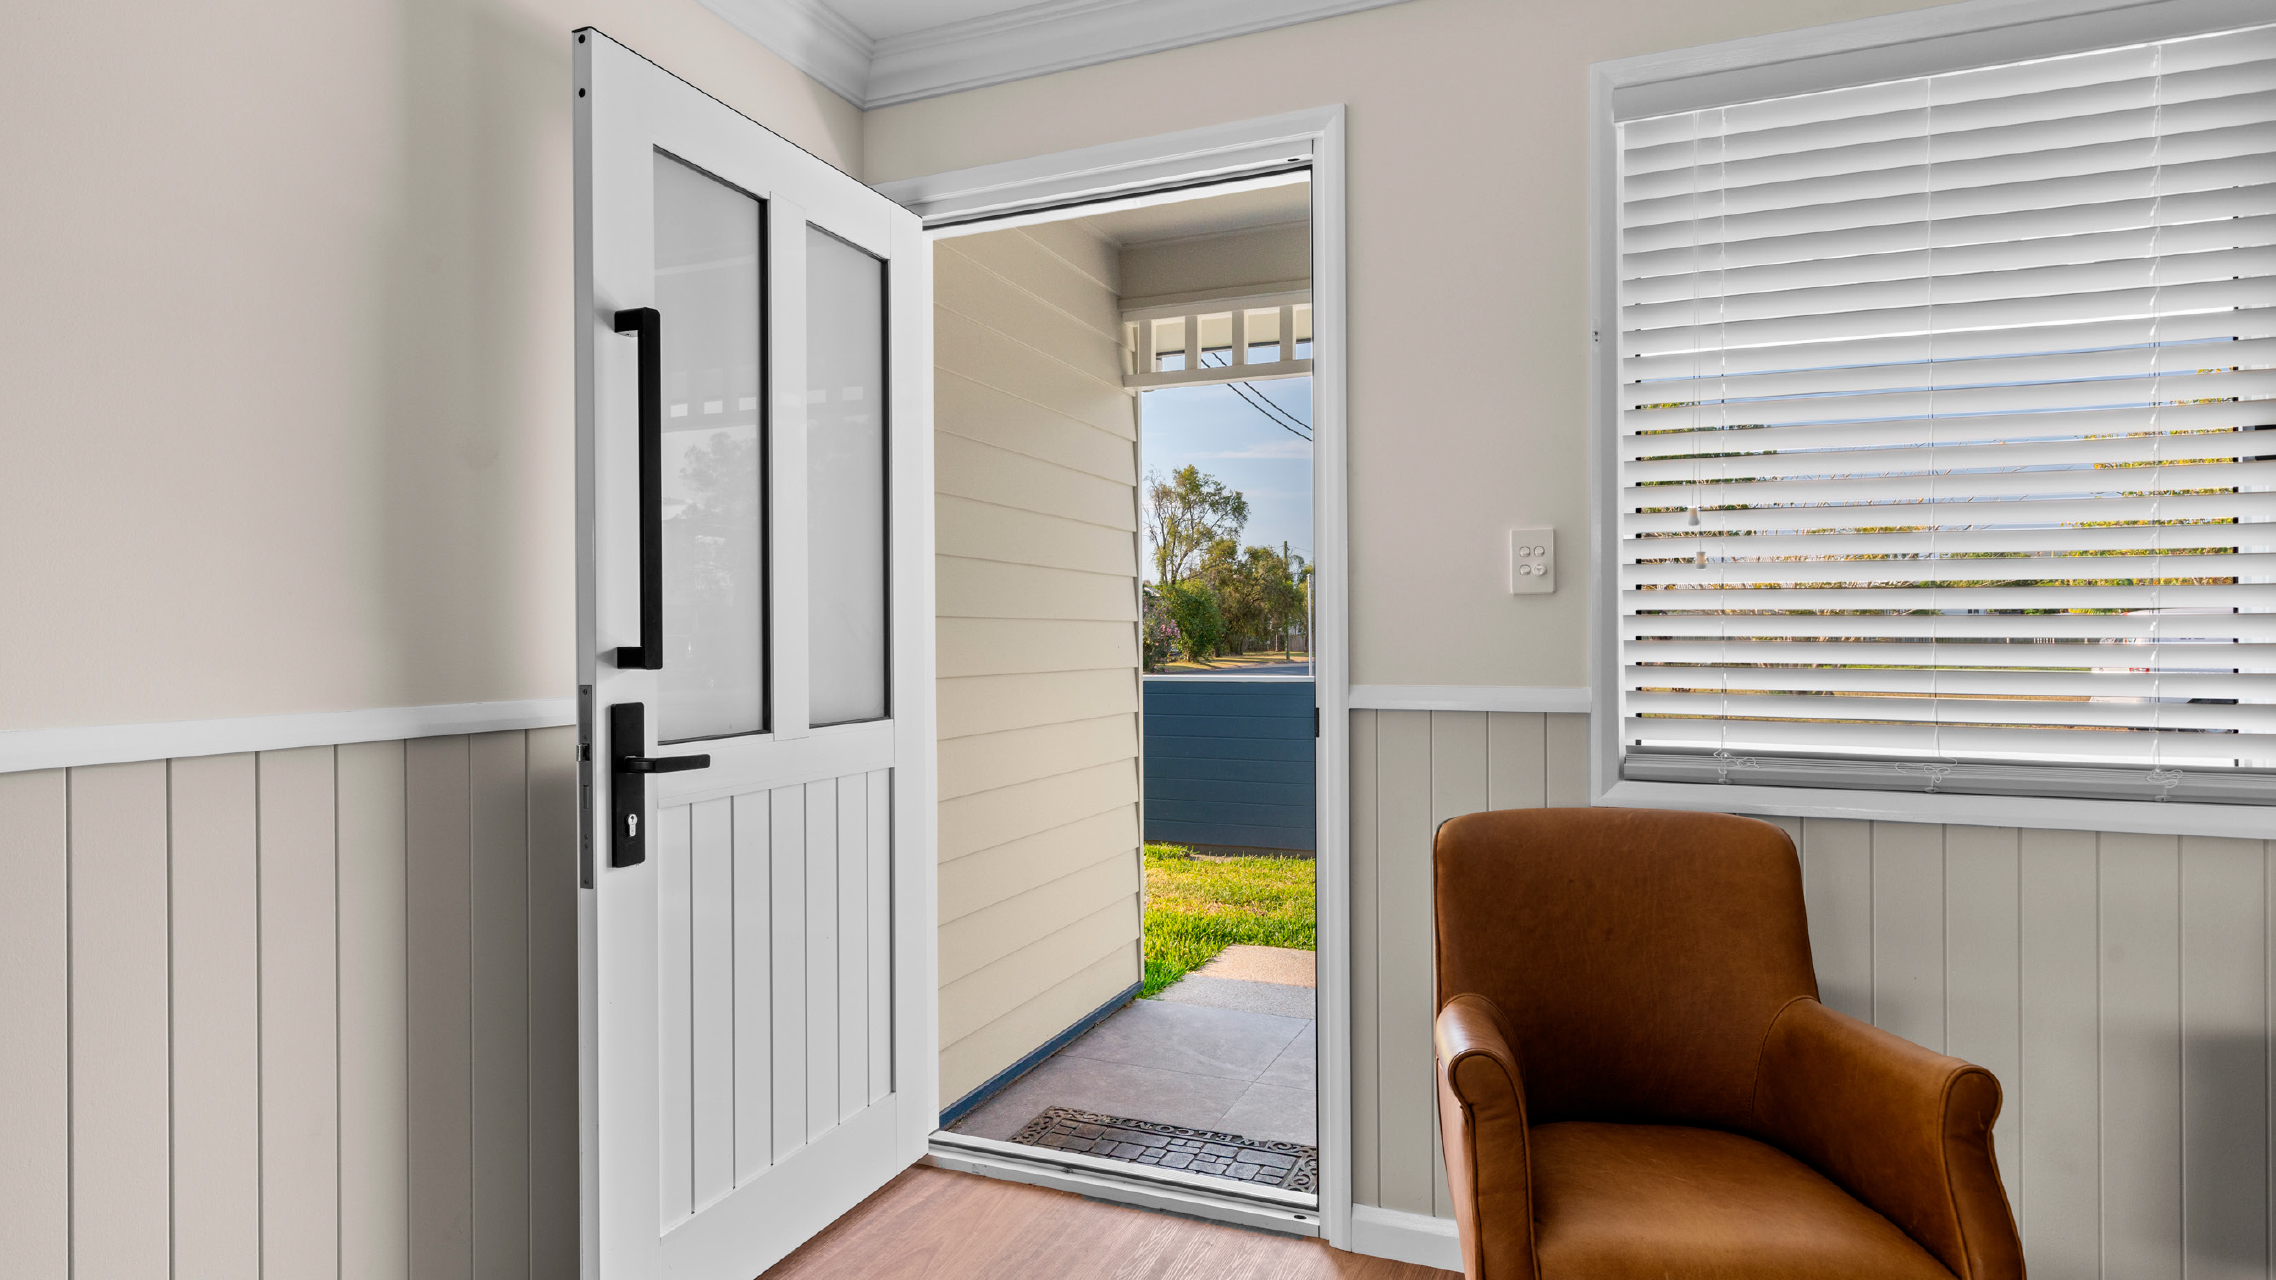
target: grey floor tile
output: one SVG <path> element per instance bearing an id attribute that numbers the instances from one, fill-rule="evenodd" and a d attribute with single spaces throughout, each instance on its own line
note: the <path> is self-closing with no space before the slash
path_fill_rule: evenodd
<path id="1" fill-rule="evenodd" d="M 1072 1058 L 1063 1052 L 1027 1074 L 952 1126 L 957 1132 L 1004 1141 L 1049 1106 L 1063 1106 L 1167 1124 L 1219 1129 L 1218 1121 L 1249 1087 L 1244 1081 L 1091 1058 Z"/>
<path id="2" fill-rule="evenodd" d="M 1307 1023 L 1305 1029 L 1291 1042 L 1259 1077 L 1255 1083 L 1285 1088 L 1317 1090 L 1317 1044 L 1315 1024 Z"/>
<path id="3" fill-rule="evenodd" d="M 1161 1001 L 1275 1015 L 1309 1020 L 1315 1016 L 1314 988 L 1310 987 L 1251 980 L 1218 977 L 1192 972 L 1160 993 Z"/>
<path id="4" fill-rule="evenodd" d="M 1247 1081 L 1254 1081 L 1310 1023 L 1303 1019 L 1142 999 L 1121 1010 L 1061 1052 L 1060 1057 L 1081 1057 Z"/>
<path id="5" fill-rule="evenodd" d="M 1251 1085 L 1219 1120 L 1216 1127 L 1223 1131 L 1260 1141 L 1280 1141 L 1316 1145 L 1317 1123 L 1316 1093 L 1310 1088 L 1288 1088 L 1260 1083 Z"/>

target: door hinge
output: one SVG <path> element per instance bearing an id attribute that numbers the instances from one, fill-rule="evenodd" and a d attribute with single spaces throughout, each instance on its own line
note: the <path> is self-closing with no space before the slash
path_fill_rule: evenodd
<path id="1" fill-rule="evenodd" d="M 1315 739 L 1319 738 L 1321 725 L 1320 710 L 1316 705 L 1314 711 L 1314 733 Z"/>

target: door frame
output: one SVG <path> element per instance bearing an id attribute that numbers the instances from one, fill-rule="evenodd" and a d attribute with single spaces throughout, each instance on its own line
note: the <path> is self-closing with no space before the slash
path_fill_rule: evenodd
<path id="1" fill-rule="evenodd" d="M 879 184 L 874 188 L 922 217 L 928 240 L 1063 219 L 1070 204 L 1098 213 L 1192 198 L 1193 189 L 1303 167 L 1311 169 L 1313 304 L 1314 687 L 1321 722 L 1317 750 L 1316 936 L 1320 1179 L 1317 1216 L 1292 1212 L 1119 1173 L 1109 1162 L 1059 1158 L 1015 1162 L 988 1154 L 995 1145 L 936 1132 L 932 1154 L 946 1163 L 1106 1198 L 1324 1238 L 1339 1249 L 1353 1247 L 1353 1033 L 1350 838 L 1349 610 L 1345 108 L 1339 104 Z"/>

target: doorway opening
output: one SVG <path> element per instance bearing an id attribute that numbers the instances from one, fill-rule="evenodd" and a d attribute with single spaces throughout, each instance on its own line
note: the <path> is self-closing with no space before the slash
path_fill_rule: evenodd
<path id="1" fill-rule="evenodd" d="M 1316 545 L 1311 427 L 1311 175 L 1297 169 L 1129 208 L 1084 209 L 935 243 L 941 677 L 942 1122 L 947 1134 L 1293 1209 L 1317 1210 L 1320 1185 L 1316 947 L 1318 764 L 1312 571 Z"/>

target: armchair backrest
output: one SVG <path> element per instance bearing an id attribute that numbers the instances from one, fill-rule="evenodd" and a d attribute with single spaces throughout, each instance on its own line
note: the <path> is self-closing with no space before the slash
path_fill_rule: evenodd
<path id="1" fill-rule="evenodd" d="M 1498 811 L 1450 819 L 1437 832 L 1434 855 L 1438 1004 L 1464 992 L 1485 995 L 1507 1015 L 1533 1124 L 1575 1119 L 1698 1124 L 1740 1130 L 1751 1129 L 1755 1073 L 1770 1021 L 1790 999 L 1816 995 L 1798 858 L 1785 832 L 1769 823 L 1727 815 L 1598 807 Z"/>

